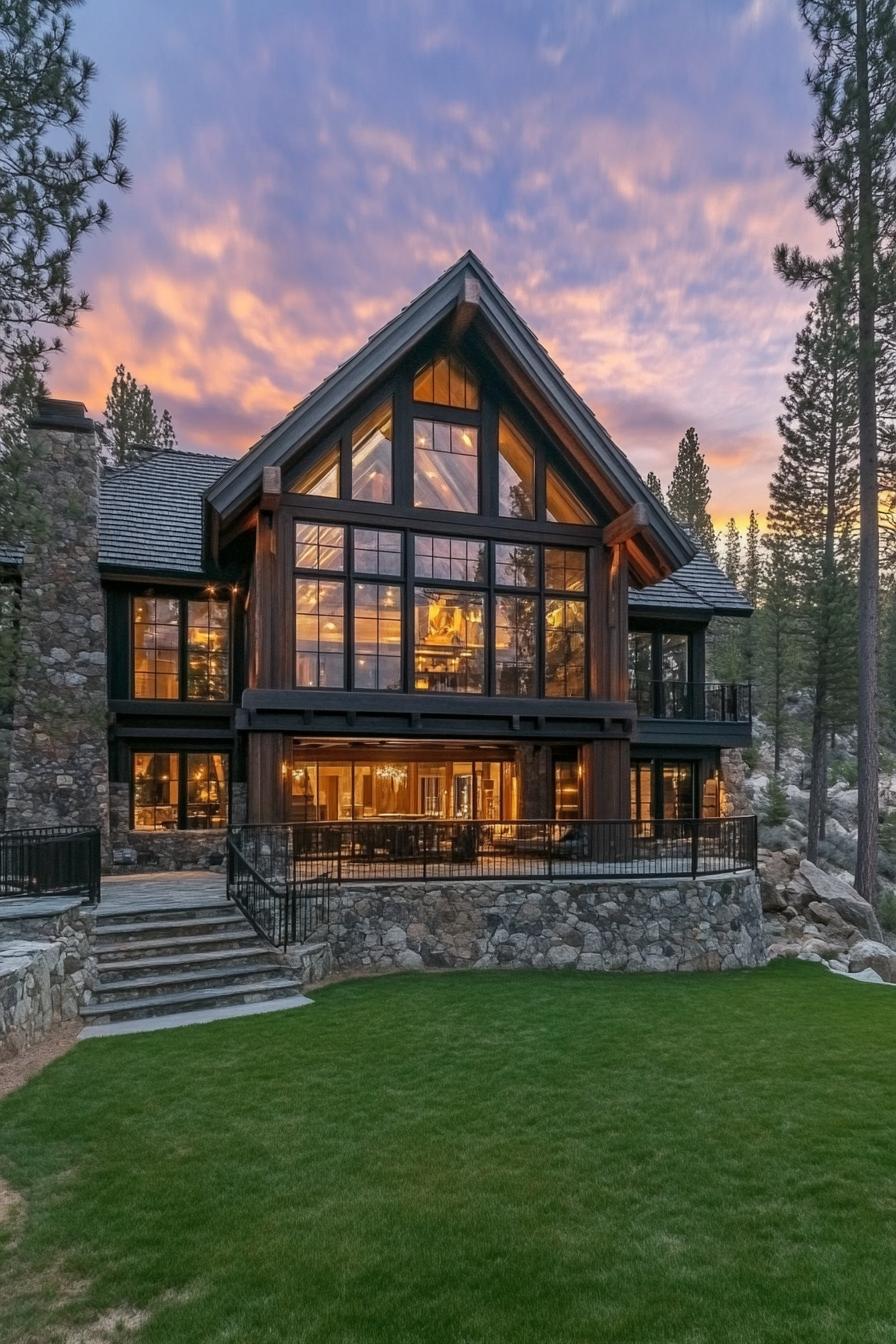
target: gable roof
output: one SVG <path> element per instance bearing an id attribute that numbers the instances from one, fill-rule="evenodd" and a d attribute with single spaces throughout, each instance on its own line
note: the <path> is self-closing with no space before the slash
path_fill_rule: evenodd
<path id="1" fill-rule="evenodd" d="M 99 557 L 100 566 L 142 571 L 203 575 L 207 570 L 203 547 L 203 495 L 232 466 L 234 459 L 166 448 L 134 464 L 124 467 L 104 467 L 100 480 Z"/>
<path id="2" fill-rule="evenodd" d="M 639 537 L 628 547 L 633 574 L 640 581 L 678 569 L 692 559 L 695 546 L 655 499 L 629 461 L 570 384 L 475 255 L 469 251 L 343 363 L 235 463 L 207 492 L 208 507 L 222 525 L 234 521 L 260 494 L 263 467 L 285 465 L 302 445 L 317 437 L 398 364 L 418 342 L 454 313 L 464 310 L 503 354 L 505 371 L 511 371 L 549 413 L 553 427 L 564 435 L 565 445 L 582 455 L 584 465 L 608 484 L 620 514 L 635 508 Z"/>
<path id="3" fill-rule="evenodd" d="M 698 545 L 694 558 L 674 574 L 657 583 L 639 589 L 631 589 L 629 595 L 629 609 L 636 614 L 671 609 L 709 618 L 714 615 L 735 616 L 749 616 L 752 611 L 751 605 L 704 549 Z"/>

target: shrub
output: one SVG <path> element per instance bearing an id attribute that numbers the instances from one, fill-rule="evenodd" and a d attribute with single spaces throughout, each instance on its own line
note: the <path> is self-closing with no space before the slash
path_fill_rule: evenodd
<path id="1" fill-rule="evenodd" d="M 776 776 L 772 776 L 769 781 L 767 801 L 763 819 L 767 826 L 771 828 L 783 825 L 790 815 L 790 805 L 780 780 Z"/>

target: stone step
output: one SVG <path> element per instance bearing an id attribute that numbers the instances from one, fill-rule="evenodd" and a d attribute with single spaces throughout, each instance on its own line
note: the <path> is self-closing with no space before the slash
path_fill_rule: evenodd
<path id="1" fill-rule="evenodd" d="M 179 988 L 186 990 L 196 987 L 235 986 L 250 977 L 266 980 L 284 977 L 284 967 L 271 962 L 266 963 L 253 960 L 246 966 L 220 966 L 201 970 L 189 969 L 152 975 L 144 975 L 113 981 L 101 981 L 93 987 L 94 1002 L 108 1002 L 110 997 L 128 998 L 136 996 L 170 992 L 174 992 Z"/>
<path id="2" fill-rule="evenodd" d="M 189 990 L 130 999 L 126 998 L 84 1005 L 81 1010 L 81 1017 L 93 1022 L 112 1022 L 136 1017 L 164 1015 L 173 1010 L 187 1010 L 266 1000 L 300 993 L 296 979 L 284 977 L 277 979 L 244 982 L 238 985 Z"/>
<path id="3" fill-rule="evenodd" d="M 109 960 L 101 963 L 105 981 L 111 976 L 120 974 L 124 977 L 134 973 L 171 970 L 203 969 L 212 966 L 241 965 L 251 959 L 264 959 L 271 955 L 270 946 L 258 939 L 255 944 L 228 950 L 197 952 L 185 952 L 176 954 L 134 958 L 125 960 Z"/>
<path id="4" fill-rule="evenodd" d="M 261 939 L 247 922 L 241 928 L 228 932 L 211 933 L 162 938 L 156 936 L 145 941 L 135 940 L 95 946 L 95 954 L 100 964 L 113 964 L 116 959 L 131 958 L 138 954 L 156 951 L 170 953 L 219 949 L 224 950 L 236 950 L 242 947 L 256 946 Z"/>
<path id="5" fill-rule="evenodd" d="M 248 926 L 244 916 L 239 912 L 232 911 L 232 906 L 229 911 L 206 917 L 185 916 L 183 912 L 178 912 L 178 917 L 166 920 L 152 919 L 101 924 L 96 927 L 97 938 L 111 937 L 115 938 L 128 937 L 141 938 L 156 932 L 176 932 L 189 929 L 205 931 L 236 926 Z"/>
<path id="6" fill-rule="evenodd" d="M 238 913 L 232 902 L 223 898 L 195 904 L 173 905 L 170 902 L 137 906 L 129 904 L 116 906 L 113 900 L 107 907 L 102 904 L 96 907 L 95 920 L 98 929 L 107 924 L 126 921 L 134 923 L 154 920 L 167 921 L 187 917 L 210 917 L 220 913 Z"/>
<path id="7" fill-rule="evenodd" d="M 200 1025 L 216 1021 L 289 1010 L 312 1005 L 314 1001 L 299 993 L 279 998 L 229 1006 L 208 1007 L 191 1011 L 174 1012 L 161 1016 L 151 1016 L 134 1019 L 125 1019 L 111 1023 L 85 1026 L 79 1035 L 79 1040 L 125 1034 L 133 1034 L 194 1025 Z"/>

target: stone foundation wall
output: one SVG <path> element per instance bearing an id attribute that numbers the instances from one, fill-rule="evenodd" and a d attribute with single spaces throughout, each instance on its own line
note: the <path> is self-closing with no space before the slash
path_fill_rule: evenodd
<path id="1" fill-rule="evenodd" d="M 222 830 L 203 830 L 146 832 L 131 830 L 129 826 L 129 785 L 115 781 L 110 787 L 111 841 L 112 871 L 117 872 L 143 872 L 214 868 L 222 866 L 226 852 L 226 832 Z M 233 790 L 241 792 L 232 801 L 234 806 L 244 805 L 245 785 L 236 785 Z"/>
<path id="2" fill-rule="evenodd" d="M 429 884 L 409 883 L 396 888 L 361 884 L 346 886 L 332 900 L 330 926 L 315 933 L 315 940 L 328 939 L 333 949 L 333 971 L 464 967 L 478 969 L 494 967 L 572 968 L 594 971 L 683 971 L 733 969 L 765 964 L 760 895 L 755 873 L 692 880 L 636 879 L 612 882 L 580 880 L 547 884 L 533 880 Z"/>
<path id="3" fill-rule="evenodd" d="M 37 1043 L 59 1022 L 77 1019 L 80 1005 L 94 984 L 95 966 L 91 951 L 93 915 L 77 904 L 53 916 L 0 919 L 0 1059 L 15 1055 Z"/>

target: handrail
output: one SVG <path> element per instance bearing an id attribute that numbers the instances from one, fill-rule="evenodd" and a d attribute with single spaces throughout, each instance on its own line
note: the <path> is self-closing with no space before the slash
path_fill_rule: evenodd
<path id="1" fill-rule="evenodd" d="M 639 717 L 710 722 L 750 723 L 752 718 L 752 682 L 699 682 L 634 678 L 630 683 L 630 698 L 635 702 Z"/>
<path id="2" fill-rule="evenodd" d="M 99 901 L 101 892 L 101 838 L 99 828 L 74 825 L 49 826 L 0 830 L 0 899 L 38 898 L 48 896 L 79 896 L 93 904 Z"/>
<path id="3" fill-rule="evenodd" d="M 328 872 L 316 874 L 313 878 L 296 879 L 285 864 L 279 869 L 272 863 L 270 876 L 266 877 L 248 857 L 244 849 L 238 842 L 251 827 L 232 828 L 227 838 L 226 892 L 260 935 L 274 946 L 285 950 L 290 943 L 304 942 L 317 926 L 329 920 L 329 897 L 331 880 Z M 271 845 L 255 845 L 256 860 L 260 851 L 271 857 Z"/>

